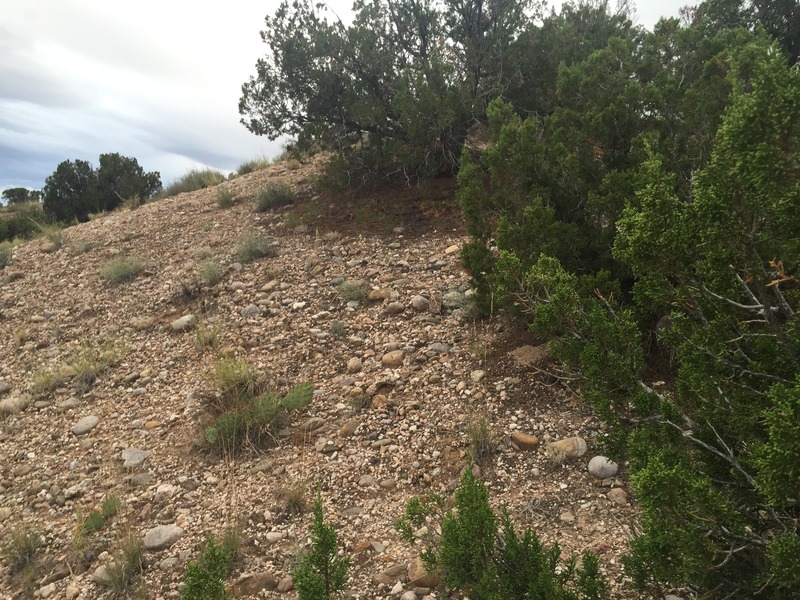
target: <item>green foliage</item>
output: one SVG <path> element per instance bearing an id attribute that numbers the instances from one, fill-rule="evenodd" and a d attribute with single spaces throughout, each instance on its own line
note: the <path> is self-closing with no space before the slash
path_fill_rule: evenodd
<path id="1" fill-rule="evenodd" d="M 6 267 L 11 262 L 12 258 L 12 251 L 13 247 L 10 243 L 4 242 L 0 244 L 0 270 Z"/>
<path id="2" fill-rule="evenodd" d="M 301 557 L 299 564 L 291 573 L 297 590 L 299 600 L 328 600 L 341 595 L 347 582 L 347 574 L 350 564 L 349 557 L 338 557 L 338 543 L 335 529 L 332 525 L 324 523 L 322 500 L 319 492 L 314 504 L 312 529 L 311 546 L 308 552 Z"/>
<path id="3" fill-rule="evenodd" d="M 99 155 L 99 167 L 96 171 L 88 162 L 80 160 L 62 162 L 46 180 L 43 192 L 44 209 L 47 214 L 58 221 L 69 222 L 76 219 L 81 222 L 88 221 L 90 213 L 97 213 L 116 209 L 127 198 L 149 199 L 161 189 L 160 173 L 156 172 L 146 173 L 135 158 L 121 156 L 117 153 Z"/>
<path id="4" fill-rule="evenodd" d="M 230 189 L 221 187 L 217 189 L 216 200 L 217 205 L 221 208 L 228 208 L 234 204 L 235 198 L 235 193 Z"/>
<path id="5" fill-rule="evenodd" d="M 554 112 L 521 120 L 507 104 L 497 102 L 488 109 L 494 140 L 480 157 L 469 157 L 460 175 L 460 199 L 472 238 L 463 255 L 486 307 L 506 307 L 524 316 L 537 335 L 554 337 L 549 348 L 581 384 L 582 394 L 608 425 L 607 451 L 629 461 L 631 478 L 642 513 L 642 534 L 633 541 L 626 567 L 639 588 L 655 593 L 665 584 L 690 587 L 697 595 L 791 597 L 797 585 L 798 489 L 798 376 L 800 372 L 796 272 L 800 259 L 800 225 L 795 212 L 800 191 L 800 75 L 762 33 L 721 28 L 714 11 L 726 3 L 708 3 L 693 23 L 663 21 L 652 34 L 645 34 L 636 53 L 623 39 L 558 72 Z"/>
<path id="6" fill-rule="evenodd" d="M 239 165 L 236 171 L 239 176 L 244 175 L 255 171 L 262 170 L 270 166 L 270 160 L 264 157 L 260 157 L 246 161 Z"/>
<path id="7" fill-rule="evenodd" d="M 112 561 L 106 565 L 105 576 L 97 581 L 102 585 L 110 590 L 116 596 L 123 596 L 127 591 L 135 578 L 144 569 L 144 543 L 142 538 L 134 532 L 129 532 L 120 539 L 117 550 Z"/>
<path id="8" fill-rule="evenodd" d="M 182 600 L 225 600 L 230 597 L 226 589 L 225 584 L 232 558 L 230 550 L 219 544 L 214 539 L 209 538 L 201 555 L 198 559 L 189 562 L 185 573 L 183 589 L 181 593 Z"/>
<path id="9" fill-rule="evenodd" d="M 261 375 L 253 371 L 244 360 L 221 360 L 216 362 L 212 378 L 220 392 L 207 404 L 214 424 L 206 429 L 204 435 L 206 442 L 213 447 L 225 453 L 235 452 L 247 442 L 258 444 L 270 439 L 276 429 L 284 423 L 284 417 L 287 412 L 296 410 L 310 403 L 313 395 L 313 386 L 309 383 L 304 383 L 293 388 L 283 397 L 268 389 Z"/>
<path id="10" fill-rule="evenodd" d="M 333 320 L 330 325 L 330 333 L 337 337 L 343 337 L 346 333 L 346 328 L 343 322 L 338 320 Z"/>
<path id="11" fill-rule="evenodd" d="M 35 561 L 38 550 L 42 545 L 44 540 L 38 533 L 25 530 L 20 528 L 16 533 L 12 534 L 10 541 L 2 548 L 2 556 L 6 561 L 12 573 L 17 573 L 24 570 Z"/>
<path id="12" fill-rule="evenodd" d="M 122 156 L 118 152 L 99 155 L 99 166 L 96 172 L 96 185 L 99 205 L 102 210 L 111 211 L 116 209 L 127 200 L 138 199 L 136 203 L 142 203 L 151 198 L 160 191 L 162 186 L 159 172 L 146 173 L 135 158 Z"/>
<path id="13" fill-rule="evenodd" d="M 28 202 L 21 204 L 11 205 L 7 211 L 0 215 L 0 242 L 18 239 L 27 239 L 33 237 L 39 233 L 39 229 L 38 224 L 47 222 L 47 218 L 44 212 L 41 204 Z"/>
<path id="14" fill-rule="evenodd" d="M 225 177 L 221 172 L 208 168 L 203 169 L 191 169 L 179 179 L 167 185 L 162 192 L 158 194 L 158 198 L 165 198 L 174 196 L 183 193 L 195 191 L 215 186 L 226 181 Z"/>
<path id="15" fill-rule="evenodd" d="M 209 260 L 203 264 L 200 274 L 200 281 L 207 286 L 212 287 L 221 281 L 223 273 L 221 265 L 218 260 Z"/>
<path id="16" fill-rule="evenodd" d="M 487 8 L 477 0 L 462 2 L 355 2 L 353 22 L 347 26 L 337 19 L 328 19 L 323 5 L 284 1 L 267 20 L 262 36 L 269 49 L 267 56 L 256 63 L 256 75 L 243 85 L 239 108 L 243 123 L 251 132 L 274 139 L 283 135 L 296 136 L 301 150 L 317 145 L 337 151 L 328 178 L 342 186 L 357 183 L 376 175 L 391 175 L 405 181 L 454 170 L 470 126 L 483 118 L 487 100 L 502 92 L 510 80 L 523 87 L 530 82 L 517 68 L 513 49 L 515 41 L 531 22 L 533 3 L 527 0 L 516 0 Z"/>
<path id="17" fill-rule="evenodd" d="M 337 290 L 343 299 L 348 302 L 356 302 L 363 303 L 367 298 L 368 294 L 364 283 L 360 281 L 348 280 L 337 286 Z"/>
<path id="18" fill-rule="evenodd" d="M 255 208 L 256 212 L 263 212 L 292 204 L 295 201 L 296 195 L 293 189 L 288 184 L 272 183 L 259 193 L 256 199 L 256 204 Z"/>
<path id="19" fill-rule="evenodd" d="M 15 188 L 8 188 L 2 191 L 0 197 L 7 205 L 20 204 L 33 201 L 38 201 L 40 193 L 36 191 L 21 187 L 17 187 Z"/>
<path id="20" fill-rule="evenodd" d="M 428 570 L 443 568 L 445 587 L 461 590 L 477 600 L 517 600 L 521 598 L 540 598 L 544 600 L 597 600 L 608 597 L 608 590 L 600 574 L 596 557 L 588 552 L 583 555 L 581 568 L 576 569 L 574 557 L 562 565 L 558 543 L 549 548 L 543 546 L 534 532 L 527 528 L 520 537 L 515 528 L 506 509 L 499 520 L 490 507 L 487 488 L 473 476 L 472 468 L 467 468 L 455 493 L 455 510 L 443 513 L 444 499 L 432 492 L 424 501 L 416 497 L 407 503 L 405 517 L 395 525 L 405 541 L 414 543 L 413 531 L 436 519 L 441 519 L 441 537 L 438 541 L 429 534 L 426 548 L 422 556 Z"/>
<path id="21" fill-rule="evenodd" d="M 248 234 L 240 242 L 237 248 L 237 256 L 240 261 L 245 263 L 262 258 L 275 256 L 277 252 L 275 248 L 265 236 Z"/>
<path id="22" fill-rule="evenodd" d="M 101 274 L 109 283 L 116 284 L 134 279 L 144 268 L 144 264 L 138 257 L 132 256 L 127 257 L 120 257 L 112 260 L 104 264 L 101 269 Z"/>

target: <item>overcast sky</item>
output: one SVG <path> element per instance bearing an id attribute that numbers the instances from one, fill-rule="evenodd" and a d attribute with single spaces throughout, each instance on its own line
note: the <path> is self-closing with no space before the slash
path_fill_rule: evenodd
<path id="1" fill-rule="evenodd" d="M 235 170 L 240 163 L 259 156 L 273 157 L 281 151 L 280 143 L 250 134 L 239 122 L 238 105 L 241 85 L 254 71 L 255 62 L 267 50 L 259 35 L 266 15 L 272 12 L 280 0 L 229 0 L 224 3 L 203 3 L 184 0 L 140 0 L 131 3 L 105 0 L 0 0 L 0 189 L 20 186 L 39 190 L 61 160 L 82 159 L 97 165 L 98 154 L 113 152 L 135 157 L 146 171 L 159 171 L 166 185 L 193 167 L 209 166 L 225 171 Z M 678 8 L 692 0 L 638 0 L 638 22 L 650 28 L 661 15 L 677 16 Z M 351 5 L 351 0 L 332 0 L 328 3 L 343 17 Z"/>

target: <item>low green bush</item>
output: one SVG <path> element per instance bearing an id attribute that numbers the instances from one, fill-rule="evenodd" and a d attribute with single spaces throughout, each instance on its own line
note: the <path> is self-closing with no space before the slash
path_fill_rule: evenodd
<path id="1" fill-rule="evenodd" d="M 220 263 L 216 260 L 209 260 L 203 264 L 200 274 L 200 279 L 202 283 L 210 287 L 216 285 L 222 279 L 223 271 Z"/>
<path id="2" fill-rule="evenodd" d="M 119 283 L 133 279 L 144 269 L 144 264 L 142 260 L 133 256 L 127 257 L 120 257 L 105 263 L 101 269 L 101 274 L 105 279 L 111 283 Z"/>
<path id="3" fill-rule="evenodd" d="M 227 188 L 219 188 L 217 192 L 216 200 L 217 205 L 221 208 L 228 208 L 233 205 L 235 199 L 235 195 L 233 191 Z"/>
<path id="4" fill-rule="evenodd" d="M 295 192 L 290 186 L 280 183 L 273 183 L 269 185 L 257 196 L 255 208 L 256 212 L 263 212 L 284 206 L 294 203 L 296 196 Z"/>
<path id="5" fill-rule="evenodd" d="M 334 525 L 324 523 L 322 500 L 318 492 L 313 509 L 313 518 L 311 544 L 310 549 L 300 557 L 299 565 L 292 571 L 292 577 L 297 590 L 298 600 L 327 600 L 340 596 L 346 585 L 350 561 L 348 557 L 339 557 L 338 552 L 338 540 Z"/>
<path id="6" fill-rule="evenodd" d="M 201 555 L 198 559 L 188 562 L 184 580 L 184 585 L 181 595 L 182 600 L 225 600 L 231 597 L 226 589 L 225 584 L 233 557 L 231 551 L 211 538 L 209 538 Z"/>
<path id="7" fill-rule="evenodd" d="M 583 553 L 581 567 L 577 568 L 574 556 L 565 562 L 560 559 L 561 552 L 557 543 L 547 549 L 532 530 L 527 529 L 519 536 L 506 509 L 499 520 L 490 507 L 487 488 L 474 476 L 468 465 L 455 494 L 455 509 L 444 513 L 445 500 L 442 496 L 432 493 L 425 499 L 414 498 L 407 504 L 404 518 L 397 522 L 397 528 L 402 538 L 409 543 L 415 543 L 414 531 L 425 525 L 432 531 L 428 519 L 439 519 L 442 537 L 429 534 L 422 558 L 429 573 L 441 568 L 445 587 L 464 591 L 475 600 L 517 600 L 521 598 L 538 598 L 544 600 L 599 600 L 608 596 L 606 585 L 600 575 L 597 558 L 591 553 Z"/>
<path id="8" fill-rule="evenodd" d="M 262 157 L 257 158 L 246 161 L 239 165 L 236 172 L 239 176 L 243 175 L 269 167 L 271 163 L 270 163 L 269 159 Z"/>
<path id="9" fill-rule="evenodd" d="M 207 168 L 205 169 L 193 169 L 189 171 L 179 179 L 169 184 L 157 197 L 161 199 L 177 195 L 181 193 L 194 191 L 215 186 L 227 180 L 222 173 L 213 169 Z"/>
<path id="10" fill-rule="evenodd" d="M 266 237 L 258 235 L 248 234 L 241 240 L 237 249 L 237 255 L 240 261 L 244 263 L 262 258 L 275 256 L 277 252 Z"/>
<path id="11" fill-rule="evenodd" d="M 271 440 L 275 431 L 285 423 L 285 413 L 301 408 L 311 401 L 314 390 L 309 382 L 293 388 L 283 397 L 274 392 L 267 392 L 257 395 L 243 394 L 239 396 L 238 404 L 229 410 L 215 416 L 214 424 L 205 430 L 205 439 L 213 447 L 227 453 L 236 452 L 246 441 L 260 446 L 265 440 Z"/>

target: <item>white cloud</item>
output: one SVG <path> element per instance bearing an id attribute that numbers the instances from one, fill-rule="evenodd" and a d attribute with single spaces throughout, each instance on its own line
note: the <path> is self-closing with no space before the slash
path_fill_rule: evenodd
<path id="1" fill-rule="evenodd" d="M 274 156 L 280 151 L 280 143 L 252 135 L 239 123 L 238 104 L 241 86 L 254 71 L 255 61 L 267 51 L 258 33 L 264 27 L 264 17 L 275 10 L 279 0 L 231 0 L 226 3 L 200 3 L 181 0 L 142 0 L 122 3 L 103 0 L 0 0 L 0 131 L 3 156 L 15 150 L 14 160 L 7 158 L 0 162 L 0 188 L 16 185 L 39 188 L 61 160 L 79 158 L 96 163 L 99 153 L 114 152 L 136 157 L 146 170 L 160 170 L 165 183 L 179 176 L 189 167 L 203 165 L 228 170 L 257 155 Z M 651 27 L 651 12 L 677 12 L 678 1 L 644 2 L 639 14 L 642 23 Z M 348 0 L 336 0 L 329 3 L 345 20 L 351 5 Z"/>

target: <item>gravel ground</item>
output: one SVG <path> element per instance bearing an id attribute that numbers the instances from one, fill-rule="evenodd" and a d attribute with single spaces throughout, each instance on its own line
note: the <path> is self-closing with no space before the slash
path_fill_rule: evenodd
<path id="1" fill-rule="evenodd" d="M 485 421 L 493 433 L 494 452 L 478 469 L 496 507 L 505 504 L 520 525 L 533 527 L 546 543 L 558 542 L 564 554 L 595 551 L 616 595 L 633 598 L 620 562 L 636 526 L 637 511 L 622 471 L 602 479 L 586 471 L 603 431 L 595 417 L 548 372 L 547 347 L 505 319 L 477 323 L 470 318 L 468 277 L 460 265 L 458 249 L 465 238 L 457 219 L 441 217 L 439 206 L 454 208 L 451 191 L 435 202 L 418 196 L 391 220 L 370 220 L 370 211 L 395 198 L 373 197 L 369 203 L 339 215 L 334 196 L 317 195 L 312 185 L 316 164 L 293 170 L 279 165 L 226 183 L 238 196 L 232 208 L 218 208 L 215 188 L 184 194 L 69 228 L 59 250 L 34 241 L 15 248 L 12 263 L 0 273 L 0 457 L 0 519 L 3 545 L 22 530 L 42 533 L 38 570 L 27 579 L 4 568 L 0 586 L 1 597 L 97 598 L 108 593 L 94 578 L 107 567 L 124 532 L 144 539 L 150 549 L 134 593 L 146 598 L 179 598 L 186 564 L 203 541 L 236 521 L 241 525 L 243 557 L 231 580 L 235 597 L 294 597 L 289 574 L 299 549 L 307 543 L 311 515 L 288 512 L 285 494 L 299 491 L 309 503 L 319 489 L 327 518 L 336 524 L 341 548 L 354 558 L 348 587 L 356 598 L 448 597 L 409 580 L 408 567 L 420 549 L 403 543 L 393 526 L 408 499 L 432 490 L 450 493 L 468 461 L 471 428 Z M 305 381 L 314 384 L 314 399 L 266 444 L 246 447 L 234 457 L 214 453 L 204 442 L 205 400 L 216 393 L 210 374 L 220 357 L 245 359 L 280 394 Z M 253 197 L 270 181 L 284 181 L 298 190 L 299 205 L 261 214 L 253 212 Z M 112 496 L 121 499 L 120 511 L 89 536 L 76 536 L 77 522 Z M 277 252 L 275 256 L 241 264 L 236 247 L 247 233 L 267 236 Z M 134 279 L 113 285 L 100 274 L 105 264 L 121 257 L 139 257 L 144 269 Z M 547 444 L 575 436 L 583 437 L 588 447 L 582 456 L 559 453 Z M 345 281 L 364 286 L 369 298 L 348 303 L 335 285 Z M 208 260 L 219 262 L 222 280 L 210 286 L 198 282 Z M 198 330 L 215 335 L 217 348 L 198 345 Z M 85 374 L 87 361 L 97 369 L 95 380 Z"/>

